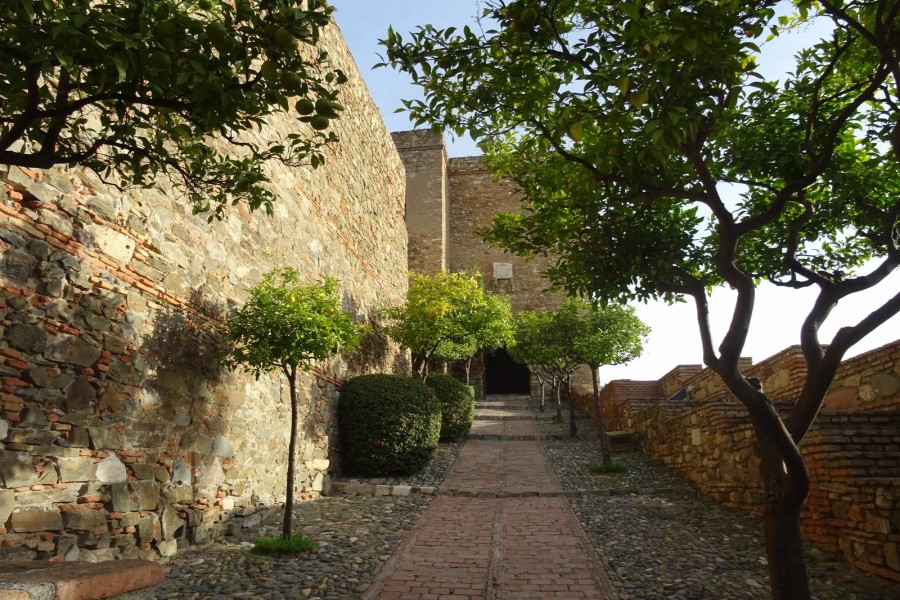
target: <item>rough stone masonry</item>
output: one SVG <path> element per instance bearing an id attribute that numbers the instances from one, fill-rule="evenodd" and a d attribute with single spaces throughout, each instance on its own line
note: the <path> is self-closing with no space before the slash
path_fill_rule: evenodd
<path id="1" fill-rule="evenodd" d="M 0 517 L 0 559 L 170 557 L 182 545 L 210 541 L 235 520 L 283 498 L 288 430 L 287 389 L 277 374 L 256 381 L 245 374 L 224 372 L 219 366 L 220 330 L 229 309 L 243 302 L 247 290 L 270 268 L 293 265 L 312 281 L 329 274 L 340 280 L 344 307 L 368 323 L 379 306 L 403 301 L 407 285 L 407 241 L 404 219 L 404 171 L 396 149 L 339 32 L 332 30 L 322 40 L 336 65 L 351 76 L 341 99 L 348 109 L 335 126 L 342 143 L 330 152 L 327 166 L 314 171 L 270 165 L 276 195 L 275 216 L 250 215 L 238 206 L 217 223 L 192 213 L 171 189 L 119 191 L 80 169 L 37 172 L 0 166 Z M 302 378 L 302 408 L 297 477 L 300 497 L 312 497 L 328 489 L 330 475 L 336 468 L 334 407 L 338 380 L 358 372 L 405 369 L 404 356 L 382 337 L 373 334 L 356 354 L 334 360 Z M 272 120 L 264 135 L 283 136 L 300 125 L 288 117 Z"/>

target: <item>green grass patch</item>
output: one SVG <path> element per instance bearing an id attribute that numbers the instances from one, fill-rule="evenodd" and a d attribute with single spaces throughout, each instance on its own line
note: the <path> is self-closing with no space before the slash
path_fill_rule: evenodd
<path id="1" fill-rule="evenodd" d="M 297 535 L 293 535 L 287 538 L 279 537 L 267 537 L 257 538 L 254 542 L 254 548 L 252 552 L 262 554 L 295 553 L 311 552 L 318 548 L 318 542 L 312 539 Z"/>
<path id="2" fill-rule="evenodd" d="M 627 466 L 616 463 L 605 464 L 595 463 L 590 465 L 589 466 L 589 472 L 596 475 L 601 474 L 622 474 L 627 472 Z"/>

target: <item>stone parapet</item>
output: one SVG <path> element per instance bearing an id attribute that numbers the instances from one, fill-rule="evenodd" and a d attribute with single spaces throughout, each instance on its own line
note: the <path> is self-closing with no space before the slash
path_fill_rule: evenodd
<path id="1" fill-rule="evenodd" d="M 823 410 L 801 445 L 812 483 L 802 518 L 806 537 L 827 550 L 840 551 L 852 565 L 900 582 L 900 426 L 900 342 L 896 342 L 843 362 L 827 395 Z M 610 429 L 627 429 L 640 437 L 642 453 L 677 469 L 713 498 L 725 504 L 759 514 L 762 508 L 763 494 L 756 441 L 746 410 L 736 402 L 710 370 L 699 372 L 692 366 L 674 370 L 657 382 L 613 381 L 601 390 L 604 415 Z M 775 399 L 780 412 L 786 416 L 806 374 L 801 350 L 794 346 L 744 370 L 745 375 L 760 378 L 765 391 Z M 671 391 L 675 380 L 692 392 L 679 400 L 665 400 L 658 396 L 660 390 Z M 579 401 L 587 407 L 588 400 L 581 394 Z M 693 374 L 681 380 L 684 372 Z"/>

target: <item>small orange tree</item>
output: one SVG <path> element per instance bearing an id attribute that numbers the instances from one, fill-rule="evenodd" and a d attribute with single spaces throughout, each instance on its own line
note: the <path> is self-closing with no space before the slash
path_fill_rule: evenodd
<path id="1" fill-rule="evenodd" d="M 296 379 L 298 369 L 309 370 L 315 363 L 340 352 L 354 350 L 367 327 L 354 322 L 350 314 L 342 310 L 337 280 L 328 277 L 321 283 L 303 283 L 296 268 L 282 268 L 265 274 L 260 283 L 249 290 L 250 296 L 245 305 L 229 318 L 226 338 L 230 345 L 226 362 L 232 367 L 245 366 L 258 378 L 264 372 L 281 370 L 289 382 L 291 410 L 291 427 L 289 441 L 286 495 L 282 532 L 283 539 L 290 538 L 292 515 L 298 410 Z"/>

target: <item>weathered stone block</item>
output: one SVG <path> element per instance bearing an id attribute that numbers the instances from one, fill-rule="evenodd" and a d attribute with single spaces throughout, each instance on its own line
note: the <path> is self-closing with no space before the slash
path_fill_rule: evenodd
<path id="1" fill-rule="evenodd" d="M 191 484 L 193 479 L 190 466 L 180 459 L 174 463 L 172 480 L 177 483 Z"/>
<path id="2" fill-rule="evenodd" d="M 72 530 L 91 531 L 106 527 L 107 525 L 106 511 L 97 509 L 92 510 L 77 510 L 66 513 L 66 528 Z"/>
<path id="3" fill-rule="evenodd" d="M 185 520 L 179 517 L 177 509 L 169 503 L 163 509 L 161 520 L 161 525 L 163 538 L 169 540 L 177 537 L 186 523 Z"/>
<path id="4" fill-rule="evenodd" d="M 96 478 L 96 471 L 97 467 L 90 457 L 61 457 L 56 459 L 57 464 L 62 482 L 78 482 L 91 481 Z"/>
<path id="5" fill-rule="evenodd" d="M 39 477 L 34 467 L 32 457 L 26 452 L 13 452 L 0 450 L 0 480 L 2 480 L 4 487 L 11 488 L 25 487 L 35 485 L 39 482 Z"/>
<path id="6" fill-rule="evenodd" d="M 19 444 L 33 446 L 45 446 L 53 444 L 59 438 L 58 434 L 50 430 L 45 430 L 22 428 L 16 428 L 8 436 L 8 442 L 12 444 Z"/>
<path id="7" fill-rule="evenodd" d="M 127 483 L 114 483 L 110 485 L 110 499 L 113 512 L 122 513 L 129 512 L 132 508 L 131 489 Z"/>
<path id="8" fill-rule="evenodd" d="M 0 253 L 0 269 L 9 280 L 22 284 L 32 277 L 34 268 L 38 261 L 31 255 L 21 250 L 14 248 L 5 248 Z"/>
<path id="9" fill-rule="evenodd" d="M 156 480 L 163 484 L 167 483 L 171 480 L 171 475 L 166 467 L 161 466 L 154 469 L 154 476 Z"/>
<path id="10" fill-rule="evenodd" d="M 392 488 L 392 496 L 409 496 L 413 487 L 405 485 L 394 485 Z"/>
<path id="11" fill-rule="evenodd" d="M 7 437 L 10 429 L 9 422 L 4 419 L 0 418 L 0 441 L 4 441 Z"/>
<path id="12" fill-rule="evenodd" d="M 130 484 L 132 488 L 136 493 L 138 505 L 138 510 L 145 511 L 150 510 L 154 510 L 158 507 L 160 498 L 160 486 L 154 481 L 148 480 Z"/>
<path id="13" fill-rule="evenodd" d="M 150 465 L 143 463 L 137 463 L 130 465 L 130 467 L 134 473 L 136 479 L 141 480 L 150 480 L 154 478 L 154 467 Z"/>
<path id="14" fill-rule="evenodd" d="M 157 548 L 161 556 L 166 558 L 171 557 L 176 555 L 178 548 L 176 540 L 163 540 L 158 542 L 157 543 Z"/>
<path id="15" fill-rule="evenodd" d="M 75 457 L 80 456 L 80 451 L 76 448 L 66 447 L 55 445 L 49 445 L 45 446 L 37 446 L 32 449 L 31 454 L 35 456 L 58 457 Z M 55 441 L 63 441 L 60 437 Z"/>
<path id="16" fill-rule="evenodd" d="M 120 526 L 125 527 L 137 526 L 140 522 L 142 518 L 140 512 L 130 512 L 125 514 L 124 514 L 120 520 Z"/>
<path id="17" fill-rule="evenodd" d="M 62 335 L 57 338 L 45 354 L 47 358 L 55 361 L 77 365 L 83 367 L 89 367 L 95 364 L 101 353 L 101 349 L 95 346 L 83 338 L 78 336 L 68 335 Z"/>
<path id="18" fill-rule="evenodd" d="M 323 458 L 316 458 L 309 462 L 308 465 L 309 470 L 314 471 L 327 471 L 330 466 L 330 460 Z"/>
<path id="19" fill-rule="evenodd" d="M 21 324 L 16 324 L 6 328 L 4 337 L 9 345 L 18 350 L 35 354 L 43 354 L 47 346 L 47 341 L 49 337 L 46 330 L 41 325 Z"/>
<path id="20" fill-rule="evenodd" d="M 130 393 L 123 389 L 117 384 L 109 382 L 100 397 L 98 406 L 98 410 L 107 410 L 117 414 L 121 413 L 124 407 L 126 402 L 130 398 Z"/>
<path id="21" fill-rule="evenodd" d="M 83 411 L 88 410 L 96 403 L 98 398 L 96 389 L 91 383 L 84 379 L 80 378 L 73 381 L 66 391 L 65 406 L 68 411 Z"/>
<path id="22" fill-rule="evenodd" d="M 74 503 L 79 496 L 77 488 L 71 488 L 23 492 L 19 493 L 17 503 L 22 506 L 45 506 L 53 504 L 70 503 Z"/>
<path id="23" fill-rule="evenodd" d="M 121 461 L 116 454 L 112 453 L 97 464 L 97 480 L 103 483 L 117 483 L 127 481 L 127 470 L 125 466 Z"/>
<path id="24" fill-rule="evenodd" d="M 68 440 L 71 447 L 78 448 L 88 448 L 90 445 L 90 439 L 88 431 L 85 427 L 76 426 L 72 426 Z"/>
<path id="25" fill-rule="evenodd" d="M 874 395 L 876 399 L 884 399 L 891 398 L 900 394 L 900 378 L 888 373 L 880 373 L 873 376 L 871 383 Z"/>
<path id="26" fill-rule="evenodd" d="M 15 492 L 11 489 L 0 489 L 0 525 L 5 524 L 16 505 L 15 498 Z"/>
<path id="27" fill-rule="evenodd" d="M 871 510 L 866 513 L 866 523 L 865 532 L 887 534 L 891 531 L 890 519 Z"/>
<path id="28" fill-rule="evenodd" d="M 883 547 L 885 562 L 888 566 L 896 572 L 900 572 L 900 551 L 898 551 L 898 544 L 894 543 L 886 543 Z"/>
<path id="29" fill-rule="evenodd" d="M 135 241 L 128 236 L 111 229 L 99 227 L 94 227 L 91 232 L 95 242 L 100 251 L 108 256 L 120 264 L 128 264 L 134 255 Z"/>
<path id="30" fill-rule="evenodd" d="M 122 433 L 117 430 L 99 426 L 97 427 L 89 427 L 88 430 L 90 434 L 91 443 L 91 447 L 95 449 L 107 449 L 118 450 L 124 448 L 124 437 Z"/>
<path id="31" fill-rule="evenodd" d="M 39 429 L 49 428 L 49 421 L 42 410 L 34 408 L 26 408 L 22 413 L 21 420 L 18 424 L 18 428 Z"/>
<path id="32" fill-rule="evenodd" d="M 12 516 L 12 531 L 18 533 L 23 533 L 47 531 L 58 531 L 63 529 L 63 521 L 62 516 L 59 510 L 39 507 L 25 507 L 13 511 Z"/>
<path id="33" fill-rule="evenodd" d="M 222 523 L 203 523 L 200 525 L 191 529 L 191 541 L 196 544 L 207 544 L 224 535 L 227 530 L 227 526 Z"/>
<path id="34" fill-rule="evenodd" d="M 203 515 L 206 510 L 196 509 L 187 509 L 186 512 L 187 518 L 187 522 L 190 527 L 195 527 L 199 525 L 203 520 Z"/>
<path id="35" fill-rule="evenodd" d="M 233 457 L 233 451 L 231 443 L 226 437 L 219 435 L 214 439 L 213 450 L 213 455 L 218 457 L 231 458 Z"/>
<path id="36" fill-rule="evenodd" d="M 139 539 L 141 544 L 151 543 L 162 539 L 162 529 L 160 519 L 155 513 L 141 519 L 138 529 Z"/>
<path id="37" fill-rule="evenodd" d="M 176 485 L 165 490 L 162 495 L 167 503 L 188 503 L 193 501 L 193 488 L 189 485 Z"/>

